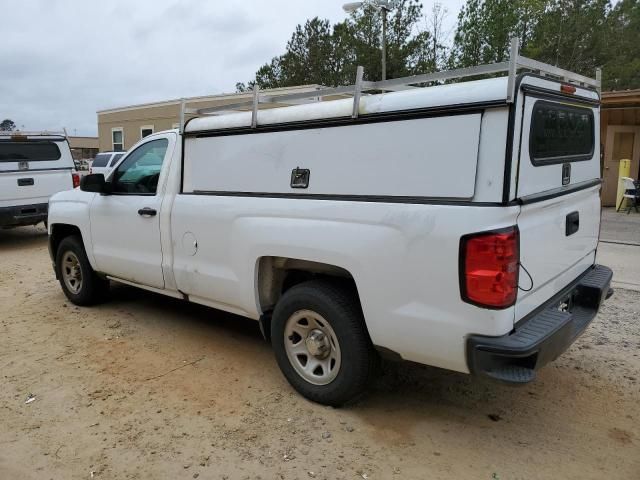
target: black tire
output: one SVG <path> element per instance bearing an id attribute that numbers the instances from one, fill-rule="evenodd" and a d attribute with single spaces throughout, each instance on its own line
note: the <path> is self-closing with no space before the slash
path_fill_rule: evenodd
<path id="1" fill-rule="evenodd" d="M 62 289 L 68 299 L 76 305 L 83 306 L 93 305 L 102 301 L 105 299 L 109 289 L 109 281 L 98 276 L 91 266 L 88 260 L 81 238 L 77 236 L 67 236 L 60 243 L 56 255 L 56 272 Z M 67 285 L 63 277 L 63 260 L 68 252 L 72 253 L 77 259 L 81 274 L 81 283 L 77 292 L 72 291 Z"/>
<path id="2" fill-rule="evenodd" d="M 367 331 L 355 288 L 345 282 L 322 280 L 312 280 L 297 285 L 285 292 L 275 307 L 271 325 L 271 337 L 276 359 L 281 371 L 292 386 L 302 395 L 310 400 L 324 405 L 339 406 L 356 399 L 363 393 L 377 370 L 378 358 Z M 339 345 L 341 360 L 337 375 L 329 384 L 317 385 L 304 378 L 296 369 L 287 355 L 285 333 L 287 322 L 295 313 L 302 310 L 309 310 L 317 313 L 330 324 Z"/>

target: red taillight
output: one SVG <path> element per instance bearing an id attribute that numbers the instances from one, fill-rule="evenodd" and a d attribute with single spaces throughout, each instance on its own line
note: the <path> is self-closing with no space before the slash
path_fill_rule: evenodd
<path id="1" fill-rule="evenodd" d="M 462 297 L 465 302 L 488 308 L 500 309 L 512 306 L 516 301 L 518 285 L 519 259 L 519 232 L 516 226 L 501 230 L 468 235 L 462 238 L 460 254 L 461 276 L 460 280 Z"/>
<path id="2" fill-rule="evenodd" d="M 570 94 L 574 94 L 576 91 L 576 87 L 572 85 L 564 84 L 562 84 L 561 87 L 561 92 Z"/>
<path id="3" fill-rule="evenodd" d="M 73 187 L 74 188 L 78 187 L 80 184 L 80 175 L 77 173 L 72 173 Z"/>

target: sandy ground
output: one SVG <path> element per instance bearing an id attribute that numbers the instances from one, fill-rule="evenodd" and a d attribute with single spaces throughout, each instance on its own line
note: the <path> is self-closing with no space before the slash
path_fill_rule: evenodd
<path id="1" fill-rule="evenodd" d="M 539 372 L 538 381 L 523 388 L 512 388 L 449 372 L 402 363 L 385 365 L 385 374 L 360 403 L 340 410 L 311 404 L 292 391 L 276 367 L 269 345 L 262 340 L 255 322 L 125 287 L 114 288 L 111 302 L 92 309 L 80 309 L 67 302 L 53 276 L 46 248 L 44 229 L 24 228 L 0 233 L 0 479 L 77 479 L 92 478 L 121 479 L 491 479 L 640 479 L 640 293 L 620 289 L 585 334 L 563 357 Z M 25 404 L 28 394 L 36 395 L 33 402 Z"/>

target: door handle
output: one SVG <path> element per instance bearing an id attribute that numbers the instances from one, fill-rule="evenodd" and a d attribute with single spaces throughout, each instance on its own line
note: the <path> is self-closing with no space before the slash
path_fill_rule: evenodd
<path id="1" fill-rule="evenodd" d="M 147 207 L 143 208 L 138 210 L 138 214 L 142 216 L 155 216 L 157 213 L 158 212 L 154 209 Z"/>
<path id="2" fill-rule="evenodd" d="M 579 221 L 579 212 L 576 211 L 571 213 L 566 216 L 566 236 L 572 235 L 578 231 L 580 222 Z"/>

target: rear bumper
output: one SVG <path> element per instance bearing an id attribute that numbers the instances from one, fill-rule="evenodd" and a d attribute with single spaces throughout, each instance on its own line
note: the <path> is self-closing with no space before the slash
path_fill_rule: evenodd
<path id="1" fill-rule="evenodd" d="M 34 225 L 47 219 L 48 211 L 48 203 L 42 203 L 40 204 L 24 205 L 0 208 L 0 228 L 5 227 L 14 227 L 28 225 Z"/>
<path id="2" fill-rule="evenodd" d="M 472 335 L 467 340 L 467 360 L 470 372 L 508 383 L 526 383 L 535 379 L 535 371 L 556 358 L 566 350 L 588 326 L 595 317 L 603 301 L 613 293 L 610 287 L 613 273 L 607 266 L 595 265 L 535 311 L 516 324 L 514 331 L 501 337 L 491 337 Z M 566 308 L 558 308 L 566 304 Z"/>

